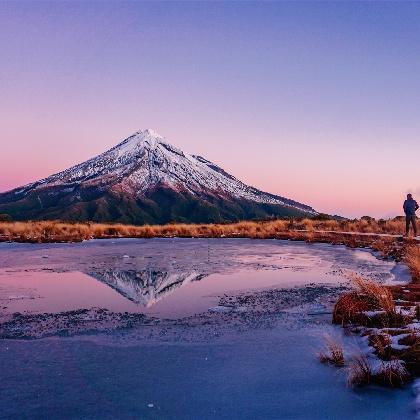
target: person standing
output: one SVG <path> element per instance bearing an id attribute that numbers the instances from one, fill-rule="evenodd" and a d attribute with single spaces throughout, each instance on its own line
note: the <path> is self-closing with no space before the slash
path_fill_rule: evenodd
<path id="1" fill-rule="evenodd" d="M 419 206 L 415 200 L 413 199 L 412 194 L 407 194 L 407 198 L 404 202 L 403 207 L 406 217 L 406 236 L 410 235 L 409 234 L 410 223 L 411 224 L 413 228 L 414 236 L 417 236 L 416 215 L 416 211 L 419 207 Z"/>

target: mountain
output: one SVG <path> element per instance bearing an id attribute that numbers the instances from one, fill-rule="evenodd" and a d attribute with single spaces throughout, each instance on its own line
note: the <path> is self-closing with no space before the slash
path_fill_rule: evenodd
<path id="1" fill-rule="evenodd" d="M 92 277 L 109 286 L 128 299 L 144 307 L 150 307 L 178 288 L 193 281 L 198 281 L 207 276 L 194 271 L 186 272 L 171 272 L 154 270 L 130 271 L 125 271 L 107 270 L 109 271 L 93 272 L 87 273 Z"/>
<path id="2" fill-rule="evenodd" d="M 41 220 L 52 219 L 107 222 L 118 222 L 142 224 L 146 223 L 189 222 L 217 222 L 264 218 L 275 216 L 308 216 L 318 214 L 311 207 L 286 198 L 267 193 L 246 185 L 215 164 L 200 156 L 187 154 L 170 144 L 161 136 L 152 130 L 148 129 L 135 133 L 114 147 L 98 156 L 47 178 L 4 193 L 0 193 L 0 213 L 9 215 L 15 220 Z"/>

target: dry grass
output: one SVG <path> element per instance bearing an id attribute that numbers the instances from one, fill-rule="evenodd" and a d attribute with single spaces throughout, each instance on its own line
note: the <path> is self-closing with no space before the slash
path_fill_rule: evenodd
<path id="1" fill-rule="evenodd" d="M 411 320 L 411 317 L 397 312 L 392 287 L 381 285 L 375 282 L 366 280 L 356 275 L 352 275 L 351 278 L 356 287 L 356 290 L 342 294 L 335 305 L 333 313 L 333 323 L 344 325 L 354 325 L 383 328 L 385 327 L 402 328 Z M 367 311 L 373 312 L 371 315 Z"/>
<path id="2" fill-rule="evenodd" d="M 373 383 L 390 387 L 398 387 L 402 386 L 416 376 L 420 376 L 420 339 L 415 331 L 410 330 L 409 324 L 413 322 L 414 314 L 401 315 L 396 309 L 393 293 L 398 296 L 400 287 L 393 287 L 383 286 L 377 283 L 363 279 L 359 276 L 353 275 L 352 279 L 356 287 L 354 291 L 342 295 L 335 306 L 333 322 L 358 326 L 364 326 L 369 328 L 357 329 L 359 333 L 368 337 L 369 344 L 374 350 L 376 355 L 381 362 L 380 366 L 373 369 L 366 356 L 357 356 L 350 362 L 348 374 L 348 384 L 352 386 L 359 386 Z M 397 343 L 408 347 L 407 351 L 393 347 L 390 335 L 396 335 L 406 334 Z M 413 307 L 416 302 L 410 300 L 409 306 Z M 365 311 L 374 311 L 371 315 Z M 408 295 L 402 297 L 407 301 Z"/>
<path id="3" fill-rule="evenodd" d="M 388 314 L 395 314 L 395 304 L 391 290 L 387 287 L 379 284 L 375 282 L 366 280 L 361 277 L 356 275 L 352 275 L 351 278 L 354 283 L 357 287 L 360 293 L 366 296 L 372 304 L 373 308 L 376 309 L 385 311 Z"/>
<path id="4" fill-rule="evenodd" d="M 406 364 L 407 368 L 413 375 L 420 376 L 420 337 L 417 337 L 414 343 L 410 347 L 410 348 L 403 352 L 400 357 Z"/>
<path id="5" fill-rule="evenodd" d="M 278 220 L 269 222 L 242 222 L 230 224 L 189 224 L 145 225 L 139 226 L 119 224 L 77 223 L 68 223 L 53 221 L 0 223 L 0 238 L 7 240 L 42 242 L 51 241 L 73 241 L 95 238 L 124 237 L 139 237 L 143 238 L 158 237 L 243 237 L 260 238 L 275 237 L 280 232 L 287 231 L 287 221 Z"/>
<path id="6" fill-rule="evenodd" d="M 382 360 L 391 360 L 393 356 L 393 352 L 390 346 L 391 342 L 389 335 L 384 333 L 385 334 L 373 334 L 369 336 L 369 345 L 374 348 L 377 356 Z"/>
<path id="7" fill-rule="evenodd" d="M 301 229 L 302 228 L 310 226 L 314 230 L 320 230 L 338 232 L 336 231 L 345 232 L 358 232 L 365 233 L 388 234 L 403 234 L 405 230 L 405 223 L 404 218 L 399 217 L 397 218 L 386 220 L 377 220 L 372 218 L 364 217 L 360 219 L 336 221 L 338 220 L 327 220 L 305 219 L 300 222 Z"/>
<path id="8" fill-rule="evenodd" d="M 365 296 L 361 296 L 356 292 L 349 292 L 341 295 L 338 300 L 334 307 L 333 316 L 333 323 L 338 324 L 344 325 L 353 324 L 363 324 L 363 318 L 361 315 L 364 311 L 369 310 L 369 302 Z"/>
<path id="9" fill-rule="evenodd" d="M 366 356 L 361 354 L 353 358 L 349 366 L 348 371 L 347 382 L 349 386 L 353 387 L 367 385 L 371 383 L 373 374 L 372 368 L 369 361 Z"/>
<path id="10" fill-rule="evenodd" d="M 409 268 L 414 282 L 420 282 L 420 247 L 417 245 L 412 245 L 408 247 L 407 247 L 405 255 L 405 262 Z"/>
<path id="11" fill-rule="evenodd" d="M 348 221 L 303 219 L 281 219 L 265 221 L 247 221 L 223 224 L 188 224 L 176 223 L 164 225 L 146 225 L 138 226 L 121 224 L 81 223 L 69 223 L 58 221 L 0 222 L 0 240 L 7 240 L 37 242 L 62 241 L 78 241 L 93 238 L 126 237 L 140 237 L 144 238 L 161 237 L 234 237 L 290 239 L 334 243 L 342 243 L 352 247 L 361 246 L 369 246 L 386 254 L 390 251 L 395 242 L 394 238 L 380 237 L 374 235 L 379 233 L 400 234 L 404 231 L 404 222 L 398 219 L 383 221 L 363 218 L 359 220 Z M 358 232 L 372 234 L 368 236 L 354 234 Z"/>
<path id="12" fill-rule="evenodd" d="M 382 361 L 380 367 L 374 370 L 368 358 L 365 355 L 361 354 L 354 357 L 349 365 L 347 380 L 348 385 L 352 387 L 358 387 L 375 383 L 383 386 L 392 387 L 400 387 L 407 383 L 411 379 L 411 375 L 406 368 L 401 360 Z"/>
<path id="13" fill-rule="evenodd" d="M 330 336 L 326 336 L 325 339 L 326 341 L 325 350 L 317 354 L 319 359 L 322 363 L 328 363 L 338 367 L 343 367 L 345 363 L 344 353 L 342 345 L 335 340 Z"/>
<path id="14" fill-rule="evenodd" d="M 411 376 L 407 370 L 402 363 L 398 360 L 394 360 L 387 362 L 382 362 L 380 367 L 378 371 L 374 376 L 374 381 L 379 384 L 390 387 L 401 387 L 410 380 Z"/>

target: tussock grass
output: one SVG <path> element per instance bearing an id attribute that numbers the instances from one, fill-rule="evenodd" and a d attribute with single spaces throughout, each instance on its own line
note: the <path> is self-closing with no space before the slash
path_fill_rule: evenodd
<path id="1" fill-rule="evenodd" d="M 379 284 L 375 282 L 366 280 L 361 277 L 357 275 L 352 275 L 351 278 L 353 282 L 357 287 L 360 293 L 366 296 L 369 300 L 374 309 L 382 310 L 389 314 L 394 314 L 396 310 L 395 309 L 395 304 L 391 290 L 385 286 Z"/>
<path id="2" fill-rule="evenodd" d="M 348 369 L 347 384 L 352 387 L 356 387 L 365 385 L 369 385 L 372 381 L 373 372 L 372 367 L 369 361 L 365 355 L 361 354 L 354 357 L 350 363 Z"/>
<path id="3" fill-rule="evenodd" d="M 352 387 L 359 387 L 375 383 L 379 385 L 390 387 L 400 387 L 407 383 L 411 379 L 411 375 L 406 368 L 401 360 L 382 361 L 376 369 L 373 368 L 371 363 L 365 355 L 361 354 L 353 358 L 349 365 L 347 379 L 347 384 Z"/>
<path id="4" fill-rule="evenodd" d="M 380 359 L 385 360 L 389 360 L 393 357 L 392 351 L 390 347 L 391 341 L 387 334 L 374 334 L 369 337 L 369 345 L 374 348 L 377 355 Z"/>
<path id="5" fill-rule="evenodd" d="M 369 310 L 369 302 L 367 298 L 353 291 L 354 292 L 345 293 L 340 296 L 337 302 L 334 307 L 333 314 L 333 323 L 338 324 L 346 325 L 351 324 L 360 324 L 363 320 L 361 316 L 363 311 Z"/>
<path id="6" fill-rule="evenodd" d="M 358 327 L 352 331 L 360 333 L 368 338 L 369 346 L 373 348 L 380 364 L 373 368 L 369 359 L 363 355 L 357 356 L 350 362 L 348 372 L 348 385 L 353 386 L 361 386 L 373 383 L 390 387 L 398 387 L 402 386 L 416 376 L 420 376 L 420 338 L 415 330 L 410 329 L 409 324 L 413 322 L 414 314 L 402 315 L 397 309 L 393 296 L 393 292 L 398 294 L 398 288 L 385 286 L 353 274 L 351 277 L 356 289 L 341 296 L 336 304 L 334 309 L 333 322 L 356 326 Z M 392 336 L 403 336 L 398 340 L 398 344 L 408 346 L 407 351 L 393 346 Z M 415 301 L 409 306 L 414 307 Z M 358 328 L 361 326 L 369 328 Z"/>
<path id="7" fill-rule="evenodd" d="M 394 360 L 387 362 L 382 362 L 380 367 L 373 377 L 374 381 L 379 384 L 390 387 L 401 387 L 410 380 L 411 376 L 403 364 L 398 360 Z"/>
<path id="8" fill-rule="evenodd" d="M 331 364 L 338 367 L 342 367 L 345 365 L 345 361 L 343 349 L 342 345 L 336 340 L 334 340 L 330 335 L 325 337 L 326 342 L 324 351 L 318 353 L 318 357 L 321 362 Z"/>
<path id="9" fill-rule="evenodd" d="M 399 357 L 406 363 L 407 369 L 415 375 L 420 377 L 420 337 L 417 337 L 414 343 L 410 347 L 410 348 L 403 352 Z"/>
<path id="10" fill-rule="evenodd" d="M 335 305 L 333 313 L 333 323 L 345 325 L 362 325 L 362 326 L 383 328 L 385 327 L 402 328 L 410 321 L 410 317 L 397 312 L 395 303 L 391 287 L 382 285 L 353 274 L 350 276 L 357 290 L 342 294 Z"/>
<path id="11" fill-rule="evenodd" d="M 417 245 L 412 245 L 407 247 L 405 255 L 405 262 L 409 268 L 414 282 L 420 282 L 420 247 Z"/>

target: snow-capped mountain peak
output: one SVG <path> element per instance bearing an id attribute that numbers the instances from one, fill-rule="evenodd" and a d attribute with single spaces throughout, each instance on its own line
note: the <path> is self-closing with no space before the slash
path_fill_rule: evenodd
<path id="1" fill-rule="evenodd" d="M 161 135 L 152 129 L 150 128 L 148 128 L 144 130 L 145 131 L 140 130 L 136 133 L 141 133 L 148 136 L 156 138 L 164 138 Z"/>
<path id="2" fill-rule="evenodd" d="M 149 213 L 150 197 L 159 202 L 158 206 L 174 207 L 174 210 L 168 210 L 165 218 L 176 219 L 176 214 L 181 208 L 183 213 L 182 220 L 189 220 L 200 221 L 201 217 L 196 216 L 198 210 L 188 210 L 190 203 L 208 215 L 203 221 L 243 218 L 265 217 L 274 214 L 306 215 L 317 214 L 312 208 L 289 199 L 264 192 L 243 183 L 215 164 L 201 156 L 188 154 L 170 144 L 164 137 L 151 129 L 137 131 L 112 148 L 93 158 L 59 173 L 7 193 L 0 194 L 0 211 L 3 203 L 25 201 L 21 204 L 26 205 L 28 195 L 33 197 L 41 208 L 35 206 L 36 214 L 44 213 L 48 201 L 55 208 L 54 214 L 61 215 L 58 204 L 54 202 L 54 198 L 66 197 L 66 215 L 74 205 L 77 209 L 77 218 L 91 218 L 90 213 L 101 220 L 103 211 L 108 216 L 107 202 L 112 198 L 115 214 L 125 214 L 127 210 L 117 203 L 124 197 L 125 201 L 130 200 L 130 212 L 139 213 L 145 212 L 141 206 L 146 206 Z M 85 206 L 94 199 L 93 211 L 81 212 L 80 208 Z M 163 193 L 167 197 L 171 190 L 182 201 L 178 203 L 174 195 L 161 202 Z M 137 222 L 137 218 L 129 215 L 128 220 Z M 153 216 L 152 220 L 162 221 L 160 216 Z M 149 220 L 146 214 L 140 220 Z M 33 207 L 28 210 L 32 218 Z M 100 214 L 96 213 L 100 207 Z M 157 209 L 152 212 L 158 214 Z"/>
<path id="3" fill-rule="evenodd" d="M 132 153 L 138 151 L 139 149 L 147 147 L 152 149 L 155 148 L 159 141 L 163 141 L 163 137 L 150 128 L 145 130 L 140 130 L 136 132 L 132 135 L 124 140 L 113 148 L 110 150 L 117 150 L 120 156 L 126 153 Z"/>

